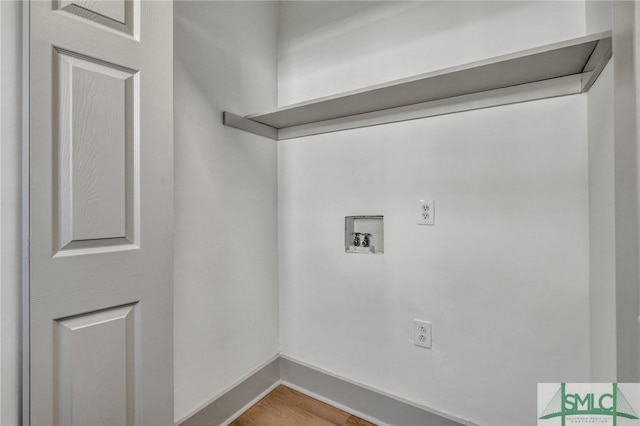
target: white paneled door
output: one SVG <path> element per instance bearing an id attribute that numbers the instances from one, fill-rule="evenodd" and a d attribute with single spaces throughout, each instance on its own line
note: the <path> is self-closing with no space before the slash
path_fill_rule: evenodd
<path id="1" fill-rule="evenodd" d="M 30 238 L 29 277 L 26 287 L 25 370 L 25 421 L 33 425 L 173 425 L 173 286 L 172 258 L 173 188 L 172 60 L 173 56 L 172 5 L 169 1 L 124 0 L 34 0 L 29 3 L 29 234 Z"/>

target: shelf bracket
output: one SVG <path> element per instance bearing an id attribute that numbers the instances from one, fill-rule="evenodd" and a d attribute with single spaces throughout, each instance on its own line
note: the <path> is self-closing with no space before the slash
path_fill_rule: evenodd
<path id="1" fill-rule="evenodd" d="M 225 111 L 223 114 L 223 124 L 232 127 L 275 140 L 278 141 L 278 129 L 241 116 Z"/>
<path id="2" fill-rule="evenodd" d="M 585 66 L 582 71 L 582 93 L 587 92 L 595 82 L 605 67 L 612 56 L 612 38 L 609 36 L 598 41 L 598 42 Z"/>

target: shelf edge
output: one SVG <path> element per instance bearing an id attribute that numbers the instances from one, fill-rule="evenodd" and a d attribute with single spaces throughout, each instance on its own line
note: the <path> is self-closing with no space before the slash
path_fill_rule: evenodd
<path id="1" fill-rule="evenodd" d="M 583 73 L 562 77 L 482 92 L 450 98 L 351 116 L 284 128 L 278 129 L 278 140 L 284 140 L 313 135 L 417 119 L 448 114 L 530 101 L 583 93 Z"/>

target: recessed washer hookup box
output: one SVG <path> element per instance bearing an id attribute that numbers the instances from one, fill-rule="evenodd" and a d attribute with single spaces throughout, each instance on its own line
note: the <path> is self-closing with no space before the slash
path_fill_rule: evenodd
<path id="1" fill-rule="evenodd" d="M 383 216 L 345 216 L 345 253 L 374 254 L 382 254 L 384 251 L 384 232 Z"/>

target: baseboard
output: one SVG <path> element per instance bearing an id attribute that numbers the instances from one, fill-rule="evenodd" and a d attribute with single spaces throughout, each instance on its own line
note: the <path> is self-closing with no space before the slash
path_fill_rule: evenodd
<path id="1" fill-rule="evenodd" d="M 279 362 L 279 358 L 275 358 L 270 362 L 233 387 L 189 417 L 179 422 L 179 426 L 200 426 L 227 425 L 242 414 L 280 384 Z"/>
<path id="2" fill-rule="evenodd" d="M 320 400 L 378 425 L 411 426 L 456 426 L 465 425 L 474 426 L 474 423 L 409 402 L 328 372 L 294 359 L 281 355 L 280 360 L 280 375 L 282 383 L 310 396 Z"/>
<path id="3" fill-rule="evenodd" d="M 235 420 L 256 404 L 270 393 L 277 387 L 283 383 L 279 380 L 261 393 L 235 413 L 229 417 L 226 421 L 222 422 L 220 426 L 228 426 Z"/>
<path id="4" fill-rule="evenodd" d="M 180 426 L 209 426 L 216 425 L 227 426 L 281 383 L 300 392 L 350 413 L 380 426 L 458 426 L 462 425 L 475 426 L 474 423 L 412 403 L 352 381 L 286 356 L 280 355 L 194 414 L 180 423 Z"/>

